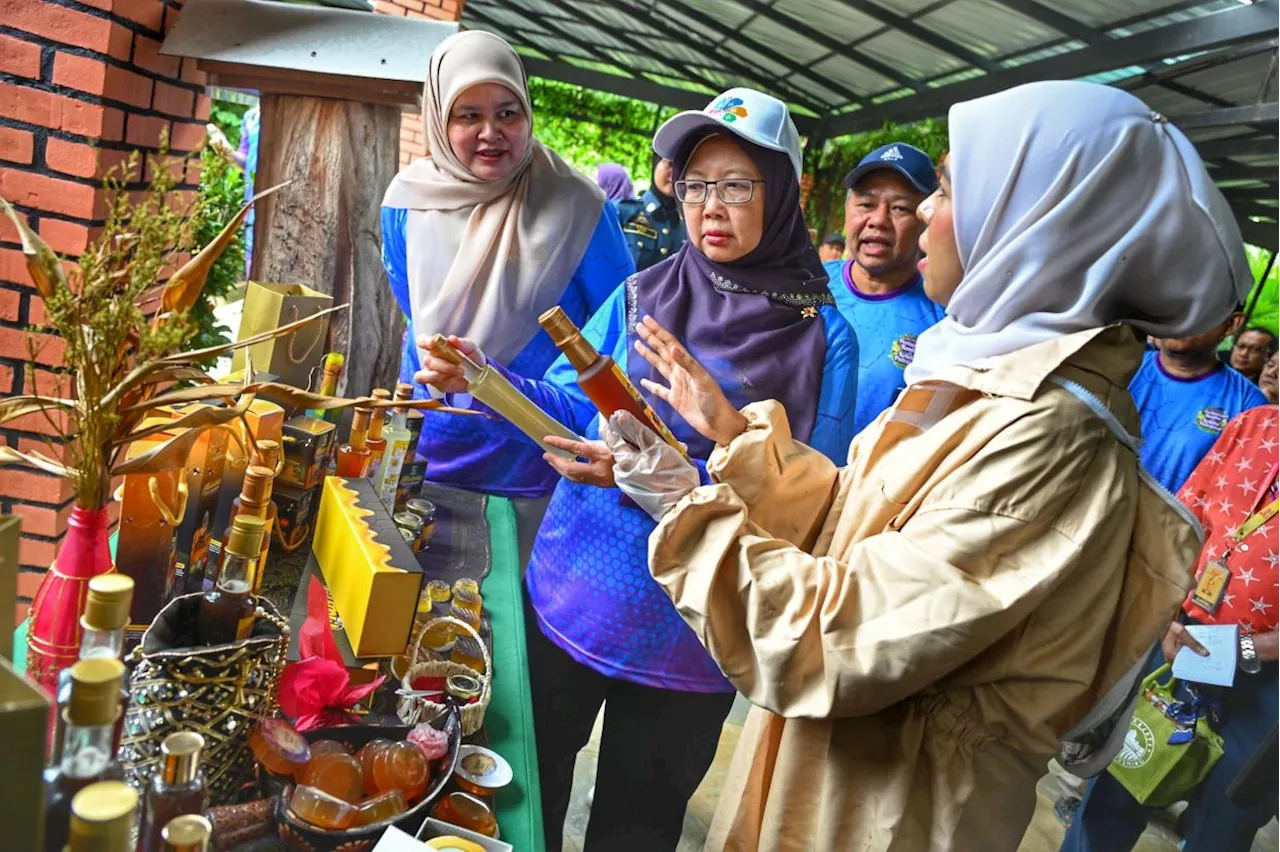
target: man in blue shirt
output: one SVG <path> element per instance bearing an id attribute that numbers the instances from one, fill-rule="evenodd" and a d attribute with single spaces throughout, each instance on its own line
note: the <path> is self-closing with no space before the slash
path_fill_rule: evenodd
<path id="1" fill-rule="evenodd" d="M 1244 411 L 1268 402 L 1262 392 L 1242 374 L 1219 361 L 1216 354 L 1219 343 L 1240 324 L 1242 316 L 1236 312 L 1226 322 L 1204 334 L 1187 338 L 1156 339 L 1156 349 L 1148 352 L 1130 384 L 1130 391 L 1141 417 L 1143 444 L 1140 461 L 1148 472 L 1171 492 L 1177 492 L 1194 469 L 1210 450 L 1228 422 Z"/>
<path id="2" fill-rule="evenodd" d="M 918 242 L 923 226 L 915 215 L 918 205 L 937 188 L 936 172 L 927 154 L 905 143 L 891 143 L 867 155 L 843 181 L 847 190 L 845 232 L 850 261 L 836 260 L 824 264 L 838 309 L 857 334 L 860 355 L 855 427 L 858 433 L 891 405 L 905 385 L 903 372 L 913 359 L 917 335 L 943 318 L 944 310 L 926 297 L 917 264 L 920 258 Z"/>

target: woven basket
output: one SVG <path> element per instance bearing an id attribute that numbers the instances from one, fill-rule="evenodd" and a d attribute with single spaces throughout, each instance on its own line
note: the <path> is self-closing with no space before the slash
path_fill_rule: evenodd
<path id="1" fill-rule="evenodd" d="M 404 690 L 413 690 L 412 683 L 417 677 L 426 676 L 447 678 L 451 675 L 463 674 L 479 679 L 482 685 L 479 700 L 461 709 L 461 728 L 463 736 L 470 736 L 482 727 L 485 713 L 491 699 L 492 659 L 486 644 L 475 629 L 465 622 L 449 616 L 443 616 L 431 620 L 424 625 L 409 653 L 411 663 L 402 680 Z M 485 674 L 479 674 L 470 667 L 447 660 L 425 659 L 427 652 L 422 647 L 423 638 L 429 629 L 438 622 L 448 623 L 470 635 L 479 645 L 485 667 Z M 438 717 L 447 707 L 419 696 L 401 696 L 397 706 L 398 717 L 407 725 L 415 725 L 422 721 Z"/>

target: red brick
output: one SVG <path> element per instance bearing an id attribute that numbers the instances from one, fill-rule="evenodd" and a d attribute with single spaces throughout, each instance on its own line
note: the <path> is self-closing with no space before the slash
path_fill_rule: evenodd
<path id="1" fill-rule="evenodd" d="M 71 505 L 58 509 L 27 505 L 19 503 L 14 505 L 13 514 L 22 518 L 22 532 L 49 537 L 59 537 L 65 532 L 67 521 L 70 516 L 72 509 Z"/>
<path id="2" fill-rule="evenodd" d="M 194 123 L 174 122 L 171 137 L 171 148 L 176 151 L 193 151 L 198 149 L 205 143 L 206 131 L 204 124 Z"/>
<path id="3" fill-rule="evenodd" d="M 34 328 L 42 327 L 47 325 L 48 319 L 46 312 L 46 307 L 43 298 L 36 295 L 30 299 L 28 314 L 29 325 Z"/>
<path id="4" fill-rule="evenodd" d="M 19 625 L 26 621 L 30 613 L 31 607 L 31 601 L 19 598 L 15 604 L 14 615 L 14 624 Z"/>
<path id="5" fill-rule="evenodd" d="M 0 194 L 12 203 L 78 218 L 95 218 L 104 215 L 104 201 L 101 191 L 92 186 L 80 184 L 39 174 L 0 169 Z"/>
<path id="6" fill-rule="evenodd" d="M 105 96 L 113 100 L 120 101 L 141 108 L 149 108 L 152 98 L 152 80 L 121 67 L 111 66 L 107 70 L 107 79 Z"/>
<path id="7" fill-rule="evenodd" d="M 385 0 L 375 0 L 374 7 L 375 11 L 379 13 L 392 15 L 403 16 L 406 14 L 403 8 Z"/>
<path id="8" fill-rule="evenodd" d="M 442 9 L 455 15 L 455 20 L 460 19 L 461 15 L 461 3 L 457 0 L 444 0 L 441 4 Z"/>
<path id="9" fill-rule="evenodd" d="M 0 320 L 14 322 L 18 321 L 21 299 L 21 294 L 14 290 L 0 289 Z M 13 374 L 10 371 L 10 380 Z"/>
<path id="10" fill-rule="evenodd" d="M 97 151 L 87 144 L 70 142 L 57 138 L 51 138 L 47 140 L 46 153 L 46 163 L 51 170 L 82 177 L 91 178 L 97 174 Z"/>
<path id="11" fill-rule="evenodd" d="M 20 541 L 19 554 L 19 564 L 25 567 L 49 567 L 53 563 L 57 548 L 57 543 L 24 536 Z M 43 579 L 44 572 L 30 571 L 20 571 L 18 578 L 17 590 L 20 596 L 34 596 Z"/>
<path id="12" fill-rule="evenodd" d="M 59 51 L 54 60 L 53 82 L 57 85 L 82 91 L 101 96 L 106 89 L 107 67 L 104 61 Z"/>
<path id="13" fill-rule="evenodd" d="M 25 258 L 19 250 L 0 248 L 0 281 L 18 284 L 30 287 L 34 287 L 27 270 Z M 0 238 L 12 242 L 17 240 L 12 236 L 6 236 L 4 232 L 6 226 L 9 230 L 9 235 L 13 234 L 12 226 L 8 224 L 6 219 L 3 226 L 0 226 Z"/>
<path id="14" fill-rule="evenodd" d="M 23 467 L 13 466 L 5 469 L 0 478 L 0 496 L 25 501 L 59 504 L 65 501 L 66 495 L 70 493 L 69 483 L 54 476 L 31 472 Z"/>
<path id="15" fill-rule="evenodd" d="M 207 85 L 207 74 L 198 69 L 196 60 L 191 58 L 184 58 L 182 64 L 182 80 L 202 86 Z"/>
<path id="16" fill-rule="evenodd" d="M 115 15 L 123 17 L 142 25 L 153 31 L 160 32 L 163 26 L 164 6 L 159 0 L 114 0 L 112 11 Z"/>
<path id="17" fill-rule="evenodd" d="M 66 256 L 77 256 L 84 252 L 92 238 L 90 229 L 85 225 L 60 220 L 45 216 L 40 220 L 39 234 L 54 251 Z"/>
<path id="18" fill-rule="evenodd" d="M 200 181 L 202 167 L 200 159 L 192 158 L 187 165 L 184 183 L 191 185 L 198 185 Z"/>
<path id="19" fill-rule="evenodd" d="M 162 82 L 156 82 L 152 107 L 155 111 L 178 117 L 188 118 L 192 116 L 194 111 L 195 95 L 191 90 L 178 87 Z"/>
<path id="20" fill-rule="evenodd" d="M 102 11 L 110 12 L 111 11 L 114 0 L 77 0 L 80 4 L 93 7 Z"/>
<path id="21" fill-rule="evenodd" d="M 402 6 L 407 9 L 414 12 L 422 12 L 427 4 L 424 3 L 419 0 L 397 0 L 397 4 Z"/>
<path id="22" fill-rule="evenodd" d="M 19 76 L 38 79 L 40 75 L 41 49 L 39 44 L 24 41 L 8 36 L 0 35 L 0 72 L 10 73 Z"/>
<path id="23" fill-rule="evenodd" d="M 0 83 L 0 114 L 11 119 L 63 130 L 80 135 L 112 141 L 119 141 L 123 127 L 123 114 L 120 110 L 82 102 L 70 98 L 31 88 Z"/>
<path id="24" fill-rule="evenodd" d="M 36 363 L 51 366 L 61 366 L 66 343 L 58 337 L 31 333 L 18 329 L 0 327 L 0 358 L 30 360 L 31 351 L 29 347 L 33 342 L 36 347 Z M 20 424 L 28 418 L 20 418 L 5 423 L 7 428 L 18 430 L 25 429 Z M 47 421 L 43 414 L 35 414 L 39 426 L 47 426 Z M 57 416 L 51 412 L 49 416 Z"/>
<path id="25" fill-rule="evenodd" d="M 14 368 L 11 366 L 0 364 L 0 395 L 9 395 L 15 393 L 15 380 L 16 374 Z"/>
<path id="26" fill-rule="evenodd" d="M 73 45 L 104 53 L 109 51 L 113 22 L 80 11 L 40 0 L 0 0 L 0 19 L 8 26 L 61 43 Z"/>
<path id="27" fill-rule="evenodd" d="M 136 35 L 134 42 L 133 63 L 139 67 L 164 77 L 173 78 L 179 75 L 181 68 L 181 59 L 176 57 L 164 56 L 159 53 L 161 45 L 159 41 L 140 35 Z"/>
<path id="28" fill-rule="evenodd" d="M 30 164 L 33 159 L 33 137 L 30 132 L 8 128 L 0 127 L 0 159 L 23 164 Z"/>
<path id="29" fill-rule="evenodd" d="M 134 35 L 131 30 L 118 23 L 113 23 L 107 51 L 108 55 L 114 59 L 128 62 L 132 53 Z"/>
<path id="30" fill-rule="evenodd" d="M 141 147 L 158 148 L 161 138 L 169 129 L 169 123 L 166 119 L 137 115 L 129 115 L 127 121 L 127 127 L 125 137 L 127 143 Z"/>
<path id="31" fill-rule="evenodd" d="M 212 99 L 206 95 L 198 95 L 196 100 L 195 117 L 197 120 L 207 122 L 210 118 Z"/>

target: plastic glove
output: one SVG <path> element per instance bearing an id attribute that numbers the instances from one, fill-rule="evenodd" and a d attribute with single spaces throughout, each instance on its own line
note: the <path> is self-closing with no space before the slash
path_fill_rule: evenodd
<path id="1" fill-rule="evenodd" d="M 648 427 L 627 411 L 617 411 L 602 427 L 602 437 L 614 456 L 614 477 L 616 485 L 657 522 L 687 494 L 700 485 L 699 470 Z"/>

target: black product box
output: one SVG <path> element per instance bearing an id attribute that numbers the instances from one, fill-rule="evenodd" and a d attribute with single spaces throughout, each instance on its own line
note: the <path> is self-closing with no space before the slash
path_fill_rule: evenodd
<path id="1" fill-rule="evenodd" d="M 428 466 L 427 459 L 415 453 L 412 461 L 407 461 L 402 465 L 401 472 L 396 491 L 394 511 L 399 512 L 404 511 L 407 501 L 416 497 L 420 496 Z"/>
<path id="2" fill-rule="evenodd" d="M 282 429 L 283 466 L 277 478 L 277 486 L 281 484 L 303 489 L 311 489 L 320 484 L 328 472 L 331 457 L 335 450 L 336 428 L 333 423 L 304 415 L 286 420 Z"/>
<path id="3" fill-rule="evenodd" d="M 277 484 L 273 491 L 272 499 L 277 508 L 277 524 L 282 539 L 291 546 L 299 542 L 309 534 L 311 524 L 318 509 L 320 488 L 303 489 L 287 485 Z"/>

